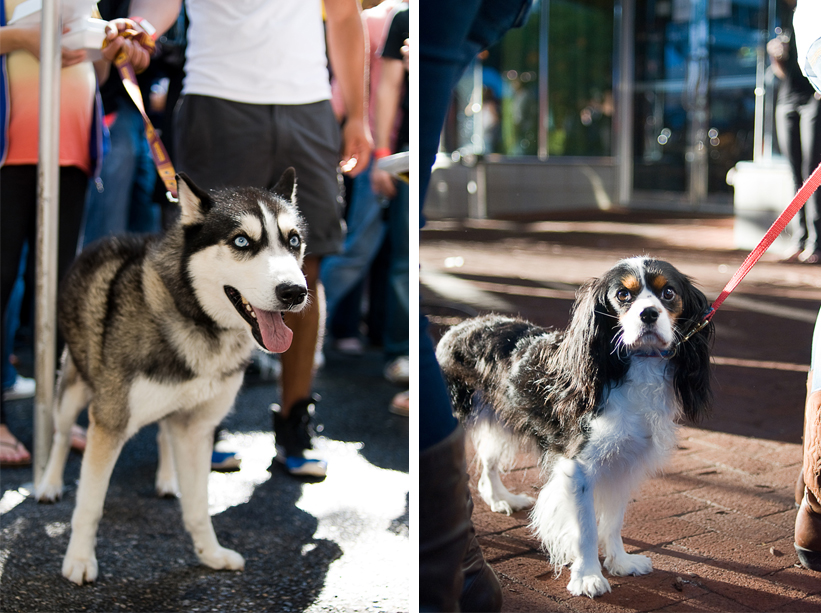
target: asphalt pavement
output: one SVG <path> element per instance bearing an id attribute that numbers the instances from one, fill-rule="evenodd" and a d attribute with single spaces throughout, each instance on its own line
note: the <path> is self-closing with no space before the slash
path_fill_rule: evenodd
<path id="1" fill-rule="evenodd" d="M 593 600 L 567 593 L 568 571 L 557 575 L 529 529 L 526 510 L 509 517 L 492 512 L 476 492 L 478 468 L 469 447 L 470 484 L 476 504 L 473 519 L 483 551 L 500 578 L 504 594 L 504 611 L 618 612 L 639 611 L 821 611 L 821 575 L 797 567 L 792 535 L 795 520 L 794 485 L 800 470 L 803 409 L 813 327 L 821 300 L 821 266 L 779 263 L 779 255 L 767 253 L 715 315 L 716 336 L 712 356 L 715 399 L 712 416 L 700 424 L 685 424 L 667 472 L 647 482 L 628 505 L 623 535 L 627 552 L 641 552 L 652 559 L 655 571 L 642 577 L 607 577 L 614 591 Z M 435 334 L 466 317 L 489 311 L 518 314 L 543 326 L 566 327 L 576 288 L 587 279 L 601 275 L 620 258 L 648 254 L 668 261 L 693 278 L 712 302 L 748 254 L 733 247 L 733 219 L 729 217 L 611 211 L 553 217 L 539 221 L 487 220 L 428 221 L 420 242 L 422 308 L 430 314 Z M 513 493 L 537 494 L 543 482 L 534 457 L 519 455 L 517 467 L 502 478 Z"/>
<path id="2" fill-rule="evenodd" d="M 391 397 L 400 390 L 383 379 L 381 351 L 370 349 L 359 359 L 328 351 L 326 363 L 316 377 L 315 391 L 321 395 L 316 417 L 323 427 L 319 443 L 330 463 L 326 480 L 307 483 L 287 475 L 273 459 L 274 449 L 269 404 L 278 400 L 276 383 L 250 373 L 225 426 L 225 442 L 243 457 L 241 471 L 209 475 L 209 506 L 219 541 L 246 557 L 245 571 L 215 571 L 199 564 L 183 525 L 178 500 L 155 497 L 156 425 L 145 428 L 126 444 L 113 473 L 98 534 L 97 551 L 100 576 L 94 584 L 78 587 L 62 577 L 60 569 L 70 533 L 81 456 L 72 451 L 66 468 L 64 497 L 56 505 L 39 504 L 24 494 L 32 479 L 31 468 L 4 469 L 0 475 L 0 611 L 409 611 L 409 491 L 408 420 L 388 412 Z M 8 403 L 8 423 L 13 432 L 32 449 L 32 399 Z M 23 374 L 29 374 L 30 360 L 24 359 Z"/>

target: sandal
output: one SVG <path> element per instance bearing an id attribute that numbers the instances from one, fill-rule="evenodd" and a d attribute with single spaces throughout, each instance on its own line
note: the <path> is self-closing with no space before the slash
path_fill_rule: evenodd
<path id="1" fill-rule="evenodd" d="M 0 440 L 0 468 L 22 467 L 31 465 L 31 456 L 29 452 L 21 442 L 14 437 L 5 425 L 0 426 L 0 439 L 7 439 L 5 440 Z"/>

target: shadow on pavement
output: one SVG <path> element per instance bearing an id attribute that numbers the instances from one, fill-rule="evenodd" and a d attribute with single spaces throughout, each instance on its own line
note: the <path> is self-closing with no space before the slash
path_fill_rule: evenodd
<path id="1" fill-rule="evenodd" d="M 16 490 L 32 480 L 32 469 L 4 469 L 0 478 L 7 508 L 0 517 L 0 611 L 115 610 L 148 611 L 277 611 L 334 610 L 334 601 L 370 611 L 408 609 L 407 577 L 389 578 L 371 592 L 392 590 L 374 599 L 365 585 L 352 583 L 349 591 L 332 581 L 334 593 L 327 593 L 334 561 L 344 562 L 347 556 L 373 558 L 379 565 L 393 569 L 406 567 L 408 532 L 408 419 L 391 415 L 386 408 L 397 389 L 381 377 L 381 354 L 371 350 L 357 360 L 331 355 L 316 381 L 316 390 L 322 397 L 317 413 L 329 454 L 329 476 L 323 483 L 307 484 L 291 477 L 274 461 L 269 404 L 279 398 L 275 382 L 247 381 L 225 426 L 229 444 L 250 442 L 241 471 L 225 474 L 211 473 L 209 489 L 214 525 L 221 545 L 237 550 L 246 558 L 245 572 L 215 571 L 200 565 L 183 525 L 178 501 L 155 497 L 156 425 L 145 428 L 126 444 L 114 470 L 98 535 L 97 552 L 100 574 L 96 584 L 79 587 L 61 577 L 61 565 L 68 541 L 82 456 L 72 452 L 66 465 L 64 498 L 55 505 L 41 505 L 28 498 L 15 505 Z M 363 488 L 382 477 L 389 486 L 390 502 L 380 515 L 337 493 L 339 482 L 358 478 L 341 470 L 363 471 Z M 32 400 L 7 403 L 10 430 L 32 449 Z M 303 510 L 312 498 L 329 505 L 323 515 Z M 353 534 L 363 544 L 355 546 L 344 534 Z"/>

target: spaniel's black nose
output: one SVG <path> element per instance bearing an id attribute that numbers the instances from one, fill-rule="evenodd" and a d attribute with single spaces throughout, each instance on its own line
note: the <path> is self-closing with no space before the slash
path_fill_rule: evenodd
<path id="1" fill-rule="evenodd" d="M 640 314 L 640 319 L 643 323 L 647 324 L 651 324 L 656 322 L 659 316 L 659 313 L 657 309 L 653 307 L 648 307 L 643 310 Z"/>

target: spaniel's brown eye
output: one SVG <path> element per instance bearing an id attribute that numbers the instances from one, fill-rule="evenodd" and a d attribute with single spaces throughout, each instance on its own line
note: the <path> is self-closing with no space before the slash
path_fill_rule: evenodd
<path id="1" fill-rule="evenodd" d="M 661 294 L 662 299 L 667 300 L 671 300 L 676 297 L 676 293 L 674 289 L 670 287 L 666 287 L 662 292 L 662 296 Z"/>
<path id="2" fill-rule="evenodd" d="M 632 296 L 629 290 L 625 289 L 620 289 L 616 294 L 617 299 L 621 302 L 625 302 L 629 300 Z"/>

